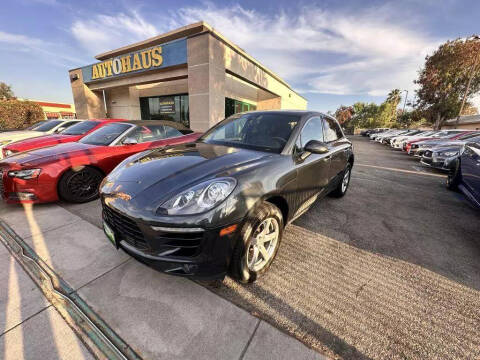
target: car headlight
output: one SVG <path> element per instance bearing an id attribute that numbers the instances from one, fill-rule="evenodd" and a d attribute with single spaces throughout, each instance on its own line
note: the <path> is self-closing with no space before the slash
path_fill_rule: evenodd
<path id="1" fill-rule="evenodd" d="M 39 174 L 40 176 L 41 169 L 27 169 L 23 170 L 19 170 L 9 171 L 8 174 L 9 177 L 17 178 L 26 180 L 31 179 L 38 178 Z"/>
<path id="2" fill-rule="evenodd" d="M 235 187 L 237 182 L 234 178 L 219 178 L 200 183 L 181 193 L 175 196 L 161 205 L 157 212 L 165 212 L 169 215 L 187 215 L 200 213 L 211 209 L 226 199 L 231 194 Z"/>
<path id="3" fill-rule="evenodd" d="M 4 141 L 0 141 L 0 146 L 3 146 L 11 142 L 11 140 L 2 140 Z"/>
<path id="4" fill-rule="evenodd" d="M 4 151 L 4 155 L 7 157 L 13 155 L 15 152 L 11 150 L 7 150 L 9 149 L 5 150 Z"/>
<path id="5" fill-rule="evenodd" d="M 458 151 L 447 151 L 442 153 L 443 156 L 450 157 L 458 155 Z"/>

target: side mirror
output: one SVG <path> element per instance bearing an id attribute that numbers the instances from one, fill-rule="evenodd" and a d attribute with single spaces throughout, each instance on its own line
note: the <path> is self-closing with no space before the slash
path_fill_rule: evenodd
<path id="1" fill-rule="evenodd" d="M 136 138 L 130 137 L 131 138 L 126 138 L 123 143 L 125 145 L 133 145 L 138 144 L 138 142 Z"/>
<path id="2" fill-rule="evenodd" d="M 54 131 L 57 133 L 60 133 L 66 129 L 66 127 L 60 127 Z"/>
<path id="3" fill-rule="evenodd" d="M 329 152 L 329 149 L 327 145 L 323 142 L 315 140 L 310 140 L 305 146 L 304 148 L 306 152 L 317 154 L 324 154 Z"/>

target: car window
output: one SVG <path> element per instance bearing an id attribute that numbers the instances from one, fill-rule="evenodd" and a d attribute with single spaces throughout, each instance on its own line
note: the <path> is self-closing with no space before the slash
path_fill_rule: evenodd
<path id="1" fill-rule="evenodd" d="M 304 148 L 307 143 L 311 140 L 315 140 L 323 142 L 324 140 L 323 123 L 321 117 L 314 117 L 309 119 L 302 129 L 296 144 L 299 150 Z"/>
<path id="2" fill-rule="evenodd" d="M 61 124 L 61 126 L 55 131 L 59 131 L 57 130 L 62 129 L 62 130 L 58 132 L 64 133 L 63 132 L 64 130 L 79 123 L 82 123 L 79 121 L 71 121 Z"/>
<path id="3" fill-rule="evenodd" d="M 324 137 L 326 142 L 330 142 L 335 141 L 342 137 L 343 137 L 343 133 L 338 123 L 334 120 L 330 118 L 326 117 L 324 119 Z"/>
<path id="4" fill-rule="evenodd" d="M 37 131 L 44 132 L 48 131 L 52 129 L 56 126 L 62 123 L 62 120 L 51 120 L 43 122 L 42 123 L 32 129 L 32 130 Z"/>
<path id="5" fill-rule="evenodd" d="M 99 122 L 95 121 L 83 121 L 75 124 L 64 131 L 61 133 L 64 135 L 82 135 L 86 133 L 91 130 L 99 124 Z"/>
<path id="6" fill-rule="evenodd" d="M 76 124 L 70 127 L 66 130 L 61 132 L 64 135 L 82 135 L 88 132 L 93 129 L 93 128 L 99 124 L 97 121 L 83 121 L 81 122 Z"/>
<path id="7" fill-rule="evenodd" d="M 199 141 L 236 147 L 241 147 L 279 153 L 283 150 L 291 135 L 293 129 L 297 124 L 299 120 L 299 115 L 271 113 L 247 113 L 234 115 L 221 122 L 211 129 L 201 137 Z"/>
<path id="8" fill-rule="evenodd" d="M 132 126 L 128 124 L 117 123 L 113 124 L 107 125 L 96 130 L 82 138 L 79 142 L 86 144 L 103 146 L 107 146 L 109 145 L 128 129 Z"/>
<path id="9" fill-rule="evenodd" d="M 172 127 L 163 125 L 147 125 L 143 126 L 138 126 L 132 131 L 127 134 L 119 143 L 124 144 L 127 140 L 134 139 L 138 143 L 150 142 L 169 138 L 174 137 L 182 136 L 182 133 L 178 130 Z"/>

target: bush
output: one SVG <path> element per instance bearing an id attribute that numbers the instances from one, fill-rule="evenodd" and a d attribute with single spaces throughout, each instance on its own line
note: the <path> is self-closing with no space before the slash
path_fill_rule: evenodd
<path id="1" fill-rule="evenodd" d="M 34 102 L 29 101 L 9 100 L 0 100 L 0 131 L 15 129 L 23 129 L 37 122 L 45 119 L 41 106 Z"/>

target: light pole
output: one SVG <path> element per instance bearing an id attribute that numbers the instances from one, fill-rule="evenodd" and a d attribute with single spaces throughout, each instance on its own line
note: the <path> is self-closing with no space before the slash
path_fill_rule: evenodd
<path id="1" fill-rule="evenodd" d="M 456 128 L 458 128 L 459 123 L 461 114 L 463 111 L 464 106 L 469 93 L 472 80 L 476 72 L 476 70 L 480 57 L 480 52 L 478 51 L 477 50 L 475 57 L 474 64 L 473 64 L 471 73 L 468 80 L 466 89 L 463 98 L 461 106 L 456 120 L 455 127 Z M 470 38 L 473 40 L 480 40 L 480 37 L 477 35 L 475 35 Z"/>

